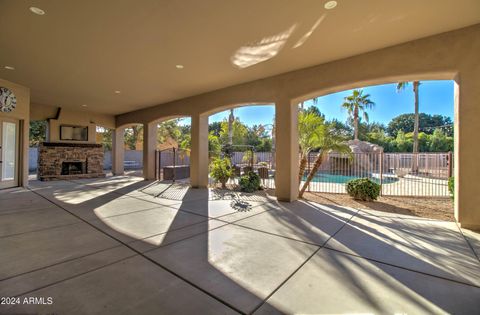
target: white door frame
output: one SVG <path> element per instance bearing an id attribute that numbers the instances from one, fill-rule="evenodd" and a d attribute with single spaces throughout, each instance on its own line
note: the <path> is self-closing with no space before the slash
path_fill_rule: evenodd
<path id="1" fill-rule="evenodd" d="M 19 186 L 19 168 L 20 164 L 19 153 L 20 136 L 19 121 L 14 119 L 0 117 L 0 161 L 3 161 L 0 164 L 0 189 L 15 187 Z M 7 180 L 2 180 L 3 176 L 4 167 L 5 159 L 4 157 L 5 153 L 3 139 L 3 129 L 4 123 L 11 123 L 15 124 L 15 163 L 14 178 Z"/>

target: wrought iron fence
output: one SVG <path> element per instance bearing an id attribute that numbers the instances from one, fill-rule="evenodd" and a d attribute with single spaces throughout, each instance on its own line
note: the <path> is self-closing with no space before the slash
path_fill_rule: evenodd
<path id="1" fill-rule="evenodd" d="M 366 177 L 381 185 L 381 195 L 399 196 L 449 197 L 448 184 L 448 179 L 453 173 L 453 156 L 451 152 L 444 153 L 362 153 L 342 154 L 332 153 L 325 155 L 307 190 L 313 192 L 338 193 L 346 193 L 346 183 L 352 179 Z M 275 189 L 275 152 L 253 152 L 253 154 L 246 152 L 232 152 L 229 156 L 235 173 L 229 184 L 238 184 L 239 177 L 251 170 L 257 173 L 261 177 L 263 186 L 270 189 Z M 155 167 L 158 180 L 174 180 L 189 177 L 190 151 L 169 149 L 156 152 Z M 313 168 L 318 157 L 318 153 L 313 152 L 308 155 L 306 168 L 300 186 L 304 184 L 306 178 Z M 210 153 L 210 160 L 216 155 Z M 177 170 L 172 173 L 172 168 Z"/>
<path id="2" fill-rule="evenodd" d="M 174 181 L 178 179 L 185 179 L 190 177 L 190 150 L 177 149 L 171 148 L 172 149 L 158 150 L 155 151 L 155 172 L 157 180 L 170 180 Z"/>
<path id="3" fill-rule="evenodd" d="M 346 193 L 346 184 L 349 180 L 357 178 L 369 178 L 381 185 L 381 195 L 400 196 L 449 197 L 448 184 L 448 178 L 453 174 L 453 157 L 452 152 L 447 153 L 354 153 L 349 155 L 332 153 L 325 155 L 318 169 L 308 187 L 308 191 L 332 193 Z M 313 168 L 320 154 L 312 153 L 308 155 L 305 174 L 300 185 L 303 185 L 304 181 Z"/>

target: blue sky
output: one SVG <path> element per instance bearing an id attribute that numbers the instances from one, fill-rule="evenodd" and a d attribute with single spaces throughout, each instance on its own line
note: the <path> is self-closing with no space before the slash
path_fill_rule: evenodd
<path id="1" fill-rule="evenodd" d="M 387 84 L 362 88 L 365 94 L 370 94 L 370 99 L 376 103 L 375 107 L 368 112 L 370 117 L 370 122 L 380 122 L 386 124 L 393 118 L 401 114 L 413 112 L 413 106 L 414 96 L 411 85 L 407 87 L 404 91 L 397 93 L 396 88 L 396 84 Z M 454 81 L 422 81 L 420 88 L 420 112 L 424 112 L 430 114 L 439 114 L 451 117 L 453 121 L 454 106 L 453 105 Z M 335 118 L 344 122 L 347 118 L 347 112 L 341 108 L 344 97 L 351 94 L 351 90 L 349 90 L 320 97 L 316 105 L 325 116 L 327 120 Z M 243 122 L 250 126 L 257 124 L 271 124 L 274 116 L 274 106 L 246 106 L 235 109 L 235 114 Z M 223 111 L 209 117 L 209 122 L 222 121 L 228 117 L 229 111 Z M 313 106 L 313 101 L 306 101 L 305 107 Z"/>

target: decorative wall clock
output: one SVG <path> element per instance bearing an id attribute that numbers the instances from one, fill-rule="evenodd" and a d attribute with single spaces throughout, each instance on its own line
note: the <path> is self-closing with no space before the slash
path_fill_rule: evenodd
<path id="1" fill-rule="evenodd" d="M 16 106 L 17 101 L 15 96 L 13 92 L 7 88 L 3 87 L 0 87 L 0 112 L 10 112 L 14 110 Z"/>

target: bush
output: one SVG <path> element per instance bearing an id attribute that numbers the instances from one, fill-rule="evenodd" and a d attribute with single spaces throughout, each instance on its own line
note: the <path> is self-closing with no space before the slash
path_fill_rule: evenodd
<path id="1" fill-rule="evenodd" d="M 229 178 L 231 178 L 233 174 L 233 170 L 231 166 L 230 160 L 227 158 L 214 158 L 211 163 L 210 166 L 210 175 L 216 182 L 220 182 L 222 184 L 222 188 L 226 188 L 226 182 L 227 182 Z"/>
<path id="2" fill-rule="evenodd" d="M 451 195 L 451 198 L 454 199 L 454 194 L 455 188 L 454 181 L 454 177 L 450 177 L 448 180 L 448 189 Z"/>
<path id="3" fill-rule="evenodd" d="M 377 199 L 380 193 L 380 185 L 375 183 L 367 178 L 361 178 L 357 179 L 354 179 L 347 182 L 346 190 L 349 195 L 355 199 L 359 200 L 368 201 L 372 201 Z"/>
<path id="4" fill-rule="evenodd" d="M 239 182 L 241 190 L 245 192 L 249 192 L 250 193 L 255 191 L 260 190 L 260 179 L 259 175 L 255 173 L 250 171 L 245 175 L 240 178 L 240 182 Z"/>

